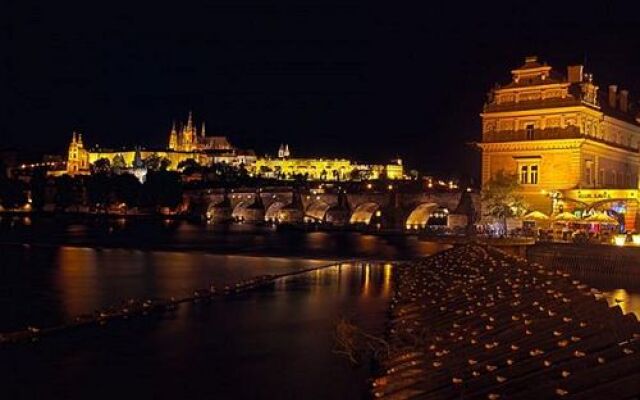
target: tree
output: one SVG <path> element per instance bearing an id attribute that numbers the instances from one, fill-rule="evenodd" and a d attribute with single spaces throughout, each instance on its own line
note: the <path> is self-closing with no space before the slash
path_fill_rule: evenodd
<path id="1" fill-rule="evenodd" d="M 188 158 L 179 162 L 177 165 L 177 169 L 179 170 L 183 170 L 190 167 L 197 167 L 200 165 L 199 164 L 196 160 L 192 158 Z"/>
<path id="2" fill-rule="evenodd" d="M 182 188 L 180 175 L 178 173 L 169 171 L 152 171 L 148 173 L 146 181 L 142 188 L 143 196 L 147 204 L 156 207 L 167 207 L 174 208 L 182 202 Z"/>
<path id="3" fill-rule="evenodd" d="M 139 206 L 139 201 L 141 189 L 142 186 L 137 178 L 133 175 L 129 173 L 125 173 L 112 177 L 112 193 L 115 200 L 119 203 L 125 203 L 128 208 Z"/>
<path id="4" fill-rule="evenodd" d="M 2 179 L 0 182 L 0 202 L 4 208 L 12 209 L 24 206 L 28 202 L 27 193 L 27 189 L 25 184 L 23 181 L 16 179 Z"/>
<path id="5" fill-rule="evenodd" d="M 122 154 L 117 154 L 113 159 L 112 164 L 112 168 L 114 172 L 119 173 L 123 170 L 126 169 L 126 163 Z"/>
<path id="6" fill-rule="evenodd" d="M 494 177 L 489 180 L 483 189 L 481 195 L 483 206 L 485 216 L 490 216 L 497 219 L 502 226 L 504 233 L 507 229 L 506 219 L 509 218 L 520 216 L 527 210 L 521 195 L 517 192 L 519 186 L 516 174 L 507 174 L 501 169 Z"/>
<path id="7" fill-rule="evenodd" d="M 162 171 L 166 171 L 171 164 L 171 160 L 166 157 L 161 157 L 160 162 L 160 170 Z"/>
<path id="8" fill-rule="evenodd" d="M 34 169 L 30 183 L 31 190 L 32 206 L 34 210 L 42 210 L 45 204 L 46 191 L 47 183 L 46 171 L 43 167 Z"/>
<path id="9" fill-rule="evenodd" d="M 111 163 L 109 159 L 107 158 L 99 158 L 91 165 L 91 169 L 93 174 L 98 173 L 109 173 L 111 170 Z"/>
<path id="10" fill-rule="evenodd" d="M 354 168 L 350 173 L 349 176 L 350 176 L 350 180 L 354 181 L 358 181 L 362 180 L 362 171 Z"/>
<path id="11" fill-rule="evenodd" d="M 263 166 L 265 165 L 259 167 L 259 175 L 262 176 L 271 175 L 269 174 L 273 172 L 273 169 L 267 166 Z"/>
<path id="12" fill-rule="evenodd" d="M 76 183 L 75 179 L 69 175 L 63 175 L 55 180 L 55 202 L 57 207 L 63 210 L 65 210 L 70 206 L 74 204 L 75 200 L 75 195 Z"/>
<path id="13" fill-rule="evenodd" d="M 155 153 L 145 159 L 144 162 L 148 170 L 153 171 L 163 171 L 167 169 L 171 163 L 169 159 L 165 157 L 161 157 Z"/>
<path id="14" fill-rule="evenodd" d="M 88 200 L 91 205 L 95 206 L 99 209 L 107 209 L 108 204 L 110 203 L 111 185 L 111 180 L 108 174 L 104 172 L 91 174 L 86 183 L 86 187 Z"/>

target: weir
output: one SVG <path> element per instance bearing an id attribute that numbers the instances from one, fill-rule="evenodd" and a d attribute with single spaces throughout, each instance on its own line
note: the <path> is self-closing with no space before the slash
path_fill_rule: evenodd
<path id="1" fill-rule="evenodd" d="M 389 331 L 390 353 L 382 362 L 382 372 L 371 388 L 376 398 L 430 399 L 453 398 L 504 399 L 508 398 L 529 399 L 568 397 L 575 398 L 630 398 L 640 394 L 640 326 L 634 314 L 623 315 L 619 306 L 610 308 L 600 292 L 575 279 L 565 272 L 537 264 L 484 245 L 471 244 L 457 247 L 423 260 L 400 264 L 394 269 L 396 292 L 391 304 L 391 321 Z"/>

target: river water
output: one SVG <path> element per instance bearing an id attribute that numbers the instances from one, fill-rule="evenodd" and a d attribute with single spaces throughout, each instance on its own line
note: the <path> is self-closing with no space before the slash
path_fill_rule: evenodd
<path id="1" fill-rule="evenodd" d="M 388 260 L 430 255 L 446 247 L 418 240 L 414 237 L 365 235 L 351 232 L 278 232 L 269 227 L 255 228 L 243 225 L 215 226 L 178 221 L 146 221 L 83 219 L 47 219 L 3 217 L 0 222 L 0 332 L 21 329 L 28 325 L 49 326 L 64 323 L 75 316 L 113 305 L 127 298 L 180 297 L 213 283 L 219 286 L 257 275 L 283 273 L 332 264 L 336 266 L 278 280 L 272 288 L 205 304 L 184 304 L 173 314 L 160 318 L 141 319 L 44 339 L 37 343 L 0 350 L 0 384 L 8 398 L 112 399 L 117 398 L 155 399 L 174 398 L 258 399 L 262 398 L 321 399 L 366 397 L 370 362 L 354 367 L 335 353 L 334 328 L 338 318 L 347 318 L 367 332 L 383 337 L 388 303 L 392 290 L 392 267 Z M 606 291 L 610 301 L 640 316 L 640 283 L 628 279 L 616 280 L 606 276 L 584 275 L 578 278 Z"/>
<path id="2" fill-rule="evenodd" d="M 6 218 L 0 221 L 0 281 L 0 332 L 21 329 L 28 325 L 49 326 L 65 323 L 75 316 L 113 305 L 126 298 L 183 297 L 212 283 L 219 286 L 253 276 L 284 273 L 325 265 L 335 266 L 278 280 L 272 288 L 205 304 L 183 304 L 176 313 L 162 318 L 148 318 L 74 332 L 24 346 L 11 347 L 0 351 L 0 385 L 10 398 L 128 398 L 147 399 L 170 398 L 366 398 L 370 362 L 354 367 L 335 352 L 334 327 L 339 318 L 346 318 L 370 334 L 383 336 L 390 294 L 392 265 L 384 260 L 428 255 L 445 247 L 411 238 L 388 238 L 344 232 L 277 232 L 269 228 L 252 229 L 246 226 L 217 227 L 183 222 L 147 221 L 114 221 Z"/>

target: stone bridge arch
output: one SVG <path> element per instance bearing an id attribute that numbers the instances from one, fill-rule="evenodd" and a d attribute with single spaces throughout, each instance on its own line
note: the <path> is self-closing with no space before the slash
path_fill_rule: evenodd
<path id="1" fill-rule="evenodd" d="M 407 229 L 413 229 L 424 228 L 427 226 L 431 213 L 439 207 L 438 203 L 430 202 L 424 202 L 418 204 L 412 209 L 407 217 L 405 224 Z"/>
<path id="2" fill-rule="evenodd" d="M 261 203 L 257 205 L 254 199 L 246 199 L 238 203 L 233 209 L 232 218 L 237 221 L 251 223 L 263 223 L 265 220 L 265 212 L 264 207 Z"/>
<path id="3" fill-rule="evenodd" d="M 278 222 L 279 218 L 279 214 L 281 209 L 286 206 L 286 203 L 282 201 L 275 201 L 270 204 L 266 209 L 265 214 L 265 221 L 274 223 Z"/>
<path id="4" fill-rule="evenodd" d="M 376 214 L 380 212 L 381 206 L 378 202 L 364 202 L 355 207 L 352 214 L 350 218 L 350 224 L 360 224 L 369 225 L 372 219 L 377 216 Z"/>
<path id="5" fill-rule="evenodd" d="M 321 222 L 325 221 L 326 214 L 329 209 L 332 205 L 321 199 L 320 200 L 316 200 L 311 203 L 306 207 L 305 214 L 305 220 L 316 222 Z"/>

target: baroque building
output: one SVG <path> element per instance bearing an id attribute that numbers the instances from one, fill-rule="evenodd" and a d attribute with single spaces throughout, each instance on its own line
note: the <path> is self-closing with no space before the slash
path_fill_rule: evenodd
<path id="1" fill-rule="evenodd" d="M 482 151 L 482 182 L 484 186 L 499 170 L 516 175 L 523 195 L 531 210 L 537 210 L 549 214 L 559 211 L 558 207 L 570 211 L 614 208 L 623 215 L 627 231 L 635 228 L 638 190 L 638 175 L 640 168 L 640 116 L 637 104 L 630 101 L 629 92 L 612 85 L 603 90 L 597 85 L 592 74 L 586 73 L 582 65 L 567 66 L 565 75 L 535 57 L 526 57 L 523 65 L 511 71 L 511 81 L 504 85 L 497 85 L 490 91 L 482 113 L 482 139 L 479 145 Z"/>

